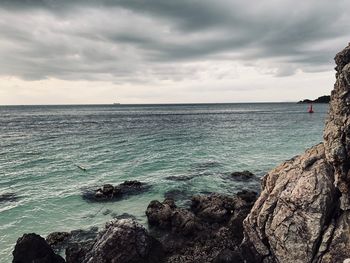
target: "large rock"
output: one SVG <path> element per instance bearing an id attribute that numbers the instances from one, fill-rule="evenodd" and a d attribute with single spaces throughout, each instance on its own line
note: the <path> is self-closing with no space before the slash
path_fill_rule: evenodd
<path id="1" fill-rule="evenodd" d="M 140 194 L 146 191 L 150 188 L 150 185 L 142 182 L 136 181 L 126 181 L 116 186 L 110 184 L 106 184 L 101 187 L 97 189 L 87 189 L 83 194 L 83 199 L 84 199 L 90 202 L 118 201 L 131 195 L 135 195 Z"/>
<path id="2" fill-rule="evenodd" d="M 350 204 L 349 200 L 350 192 L 350 87 L 350 45 L 335 57 L 336 65 L 336 82 L 331 96 L 330 109 L 324 133 L 324 142 L 309 149 L 305 153 L 282 164 L 273 170 L 264 177 L 261 194 L 244 223 L 244 240 L 242 244 L 242 249 L 246 262 L 294 262 L 298 263 L 325 262 L 341 262 L 350 257 Z"/>
<path id="3" fill-rule="evenodd" d="M 67 252 L 70 259 L 66 262 L 101 263 L 142 263 L 161 262 L 162 258 L 162 251 L 157 241 L 150 236 L 145 229 L 145 228 L 136 222 L 130 219 L 124 219 L 113 221 L 107 223 L 104 230 L 99 233 L 93 246 L 88 249 L 84 246 L 77 244 L 68 248 Z"/>
<path id="4" fill-rule="evenodd" d="M 327 161 L 335 168 L 335 184 L 342 194 L 341 199 L 341 206 L 343 210 L 348 210 L 350 207 L 349 195 L 350 197 L 350 115 L 350 45 L 337 54 L 335 58 L 336 64 L 337 78 L 331 96 L 330 109 L 324 133 L 324 137 Z"/>
<path id="5" fill-rule="evenodd" d="M 334 209 L 333 202 L 336 201 L 336 192 L 333 183 L 333 173 L 332 168 L 325 159 L 324 148 L 322 143 L 306 151 L 306 153 L 282 164 L 267 174 L 264 180 L 263 190 L 260 196 L 254 205 L 250 214 L 244 222 L 245 230 L 245 245 L 249 245 L 257 255 L 256 262 L 263 259 L 267 262 L 273 262 L 274 258 L 278 262 L 311 262 L 314 258 L 315 253 L 318 251 L 318 244 L 322 237 L 323 227 L 328 221 Z"/>
<path id="6" fill-rule="evenodd" d="M 158 201 L 152 201 L 148 207 L 146 213 L 151 229 L 151 234 L 157 237 L 163 246 L 167 263 L 172 263 L 179 262 L 183 263 L 202 262 L 241 262 L 240 252 L 238 246 L 242 240 L 243 236 L 243 229 L 242 222 L 249 212 L 256 198 L 257 193 L 245 191 L 243 191 L 234 196 L 230 196 L 221 194 L 198 195 L 192 196 L 190 209 L 177 207 L 172 199 L 165 199 L 162 203 Z"/>
<path id="7" fill-rule="evenodd" d="M 45 239 L 38 235 L 33 233 L 29 234 L 25 234 L 20 238 L 17 241 L 15 248 L 13 252 L 13 263 L 32 263 L 36 262 L 41 263 L 63 263 L 66 261 L 58 255 L 56 255 L 50 246 L 45 240 Z"/>

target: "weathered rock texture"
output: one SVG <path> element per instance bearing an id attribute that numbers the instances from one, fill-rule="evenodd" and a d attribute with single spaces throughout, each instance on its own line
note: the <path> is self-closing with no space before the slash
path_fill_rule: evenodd
<path id="1" fill-rule="evenodd" d="M 324 133 L 324 142 L 309 149 L 303 154 L 285 162 L 273 170 L 264 177 L 261 194 L 244 223 L 244 240 L 241 247 L 250 257 L 245 258 L 249 262 L 293 262 L 297 263 L 320 262 L 341 262 L 350 257 L 350 204 L 349 200 L 350 188 L 350 98 L 349 90 L 350 86 L 350 45 L 335 56 L 336 65 L 336 82 L 331 97 L 330 109 Z"/>
<path id="2" fill-rule="evenodd" d="M 324 137 L 327 161 L 335 168 L 335 184 L 342 194 L 341 199 L 341 205 L 342 209 L 347 210 L 350 208 L 349 195 L 350 197 L 350 172 L 349 174 L 350 166 L 350 88 L 350 45 L 335 56 L 336 65 L 336 81 L 331 96 L 330 110 L 324 133 Z"/>
<path id="3" fill-rule="evenodd" d="M 141 263 L 162 262 L 162 250 L 158 244 L 158 242 L 148 234 L 145 228 L 136 222 L 130 219 L 123 219 L 106 223 L 105 229 L 99 233 L 94 243 L 89 245 L 77 243 L 69 245 L 66 251 L 66 257 L 67 263 L 96 263 Z"/>
<path id="4" fill-rule="evenodd" d="M 229 196 L 221 194 L 199 195 L 193 196 L 191 200 L 191 209 L 177 207 L 173 199 L 165 199 L 162 203 L 158 201 L 152 201 L 148 207 L 146 213 L 151 229 L 151 235 L 155 236 L 160 242 L 164 250 L 165 256 L 164 262 L 169 263 L 174 263 L 213 262 L 217 263 L 232 262 L 238 263 L 243 261 L 238 247 L 243 238 L 243 227 L 242 223 L 244 219 L 248 214 L 256 198 L 256 193 L 247 191 L 243 191 L 234 196 Z"/>

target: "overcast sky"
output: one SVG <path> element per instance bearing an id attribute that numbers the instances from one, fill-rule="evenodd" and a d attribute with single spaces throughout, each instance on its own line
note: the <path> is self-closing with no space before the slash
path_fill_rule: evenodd
<path id="1" fill-rule="evenodd" d="M 293 101 L 329 94 L 334 82 L 333 56 L 350 42 L 350 0 L 307 0 L 303 1 L 287 0 L 261 0 L 257 1 L 229 0 L 111 0 L 100 1 L 88 0 L 0 0 L 0 104 L 54 104 L 77 103 L 178 103 L 203 102 Z"/>

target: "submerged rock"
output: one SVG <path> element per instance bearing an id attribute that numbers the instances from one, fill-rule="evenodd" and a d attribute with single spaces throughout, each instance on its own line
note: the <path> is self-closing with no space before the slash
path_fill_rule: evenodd
<path id="1" fill-rule="evenodd" d="M 110 184 L 106 184 L 99 188 L 95 190 L 88 190 L 83 193 L 83 199 L 91 202 L 112 201 L 116 201 L 125 198 L 130 195 L 140 194 L 148 190 L 151 187 L 145 183 L 137 181 L 126 181 L 116 186 Z"/>
<path id="2" fill-rule="evenodd" d="M 54 253 L 54 252 L 50 246 L 45 240 L 45 239 L 38 235 L 33 233 L 29 234 L 25 234 L 20 238 L 17 241 L 15 248 L 13 252 L 13 263 L 31 263 L 35 262 L 46 263 L 63 263 L 66 261 L 62 257 Z"/>
<path id="3" fill-rule="evenodd" d="M 9 202 L 17 201 L 18 197 L 15 193 L 3 193 L 5 194 L 0 194 L 0 203 Z"/>
<path id="4" fill-rule="evenodd" d="M 246 171 L 238 172 L 234 172 L 230 174 L 230 176 L 232 179 L 239 180 L 250 180 L 255 178 L 255 175 L 249 171 L 245 170 Z"/>

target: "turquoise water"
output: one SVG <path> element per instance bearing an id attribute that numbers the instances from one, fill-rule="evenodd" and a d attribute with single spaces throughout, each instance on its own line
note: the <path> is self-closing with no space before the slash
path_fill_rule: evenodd
<path id="1" fill-rule="evenodd" d="M 0 106 L 0 195 L 4 193 L 15 193 L 18 198 L 10 202 L 0 202 L 0 262 L 10 262 L 13 246 L 18 237 L 27 232 L 35 232 L 44 236 L 53 231 L 64 231 L 89 227 L 102 224 L 116 214 L 128 213 L 136 216 L 139 221 L 145 223 L 144 212 L 149 202 L 154 199 L 163 199 L 164 193 L 173 190 L 180 190 L 187 194 L 209 192 L 233 193 L 245 188 L 256 189 L 256 182 L 246 183 L 227 180 L 227 174 L 234 171 L 249 170 L 260 176 L 284 160 L 290 158 L 322 140 L 322 133 L 328 105 L 316 105 L 314 114 L 305 114 L 307 105 L 288 103 L 276 103 L 272 104 L 220 104 L 198 105 L 159 105 L 137 106 L 133 105 L 59 106 Z M 149 191 L 118 202 L 110 203 L 87 203 L 81 197 L 83 189 L 108 183 L 117 184 L 129 179 L 134 179 L 149 183 L 152 187 Z M 189 180 L 176 181 L 171 178 L 188 176 Z M 76 166 L 83 165 L 88 171 L 83 171 Z M 113 212 L 107 214 L 107 208 Z"/>

